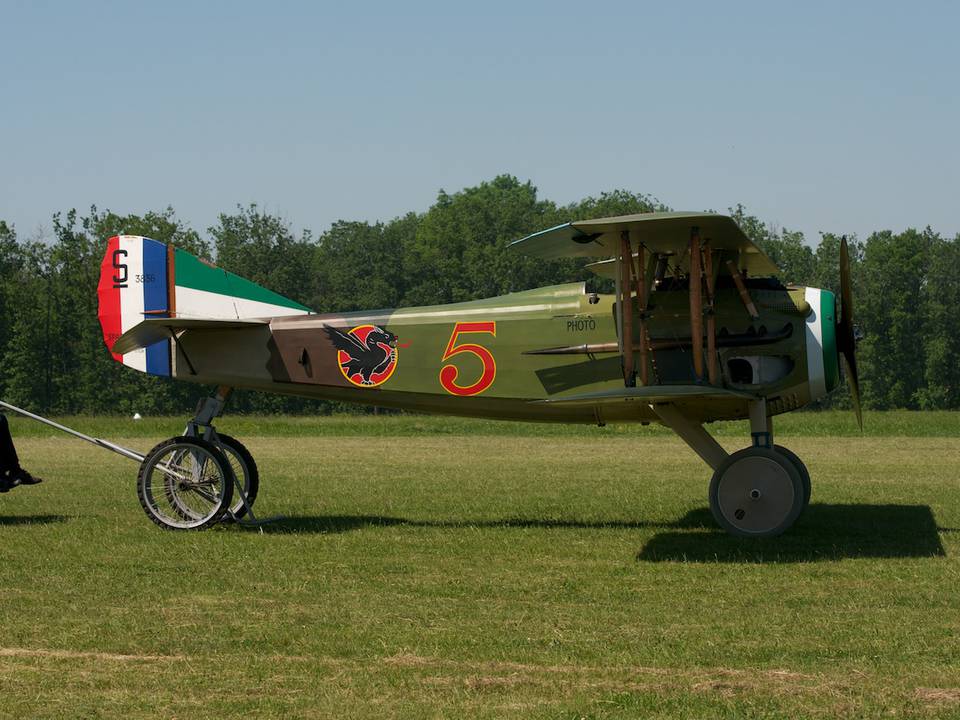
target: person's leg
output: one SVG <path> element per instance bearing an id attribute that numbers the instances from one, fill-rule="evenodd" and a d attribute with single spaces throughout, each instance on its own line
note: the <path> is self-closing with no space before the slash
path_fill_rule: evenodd
<path id="1" fill-rule="evenodd" d="M 7 419 L 4 415 L 0 414 L 0 492 L 5 492 L 19 485 L 29 485 L 41 482 L 41 478 L 35 478 L 20 466 L 16 450 L 14 446 Z"/>
<path id="2" fill-rule="evenodd" d="M 12 473 L 20 469 L 19 460 L 14 446 L 7 419 L 5 415 L 0 414 L 0 472 L 7 472 Z"/>

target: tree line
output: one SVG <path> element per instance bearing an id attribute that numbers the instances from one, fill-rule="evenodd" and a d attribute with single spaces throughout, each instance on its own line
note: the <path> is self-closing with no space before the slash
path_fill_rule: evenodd
<path id="1" fill-rule="evenodd" d="M 547 262 L 504 251 L 507 243 L 535 231 L 573 220 L 670 209 L 651 196 L 618 189 L 563 206 L 539 197 L 533 184 L 505 175 L 452 194 L 440 191 L 434 204 L 423 213 L 410 212 L 387 222 L 337 221 L 316 237 L 309 229 L 296 233 L 288 222 L 253 205 L 222 214 L 204 236 L 178 218 L 172 208 L 124 216 L 92 207 L 86 216 L 74 210 L 52 215 L 52 238 L 24 238 L 8 223 L 0 219 L 0 399 L 45 413 L 186 413 L 210 389 L 135 372 L 113 361 L 104 347 L 97 316 L 96 288 L 106 238 L 116 234 L 142 235 L 175 245 L 321 312 L 458 302 L 551 284 L 581 280 L 598 282 L 579 260 Z M 869 408 L 960 409 L 960 236 L 947 239 L 928 229 L 874 232 L 865 239 L 849 238 L 853 270 L 856 323 L 862 333 L 858 351 L 864 405 Z M 729 210 L 743 229 L 782 268 L 781 280 L 839 291 L 839 235 L 825 232 L 815 247 L 805 243 L 802 233 L 772 226 L 738 206 Z M 325 413 L 355 408 L 341 404 L 241 391 L 231 401 L 231 412 Z M 825 404 L 848 405 L 847 395 L 837 392 Z"/>

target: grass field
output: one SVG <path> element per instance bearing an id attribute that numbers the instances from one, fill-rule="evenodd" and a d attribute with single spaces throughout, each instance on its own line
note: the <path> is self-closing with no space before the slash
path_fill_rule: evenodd
<path id="1" fill-rule="evenodd" d="M 287 517 L 259 531 L 225 527 L 198 533 L 161 532 L 143 515 L 135 495 L 136 464 L 33 424 L 13 422 L 24 465 L 48 481 L 0 496 L 0 717 L 119 717 L 572 718 L 959 717 L 960 698 L 960 415 L 903 413 L 867 416 L 867 433 L 861 437 L 848 413 L 807 413 L 777 420 L 778 439 L 805 459 L 813 477 L 813 504 L 788 536 L 762 542 L 733 539 L 716 530 L 705 504 L 709 471 L 685 446 L 660 428 L 541 426 L 414 417 L 292 419 L 224 418 L 220 429 L 244 440 L 258 461 L 263 479 L 257 511 Z M 141 450 L 177 431 L 183 420 L 79 419 L 68 423 Z M 734 425 L 716 427 L 728 449 L 744 446 L 745 429 Z"/>

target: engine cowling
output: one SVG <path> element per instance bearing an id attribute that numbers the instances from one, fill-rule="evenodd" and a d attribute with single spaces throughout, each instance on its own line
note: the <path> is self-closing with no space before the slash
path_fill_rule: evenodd
<path id="1" fill-rule="evenodd" d="M 837 341 L 837 315 L 836 296 L 830 291 L 808 286 L 805 290 L 805 299 L 811 308 L 805 322 L 805 331 L 807 366 L 807 375 L 811 401 L 824 397 L 839 384 L 839 357 Z"/>

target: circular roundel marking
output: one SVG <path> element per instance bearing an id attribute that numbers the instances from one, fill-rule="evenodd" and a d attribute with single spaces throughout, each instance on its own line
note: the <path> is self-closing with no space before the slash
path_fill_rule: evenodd
<path id="1" fill-rule="evenodd" d="M 342 350 L 338 350 L 337 359 L 341 374 L 353 385 L 365 388 L 376 387 L 387 381 L 395 371 L 398 360 L 398 348 L 389 344 L 378 336 L 383 335 L 384 329 L 368 324 L 355 327 L 347 332 L 370 350 L 373 359 L 364 358 L 363 366 L 356 362 L 357 358 Z"/>

